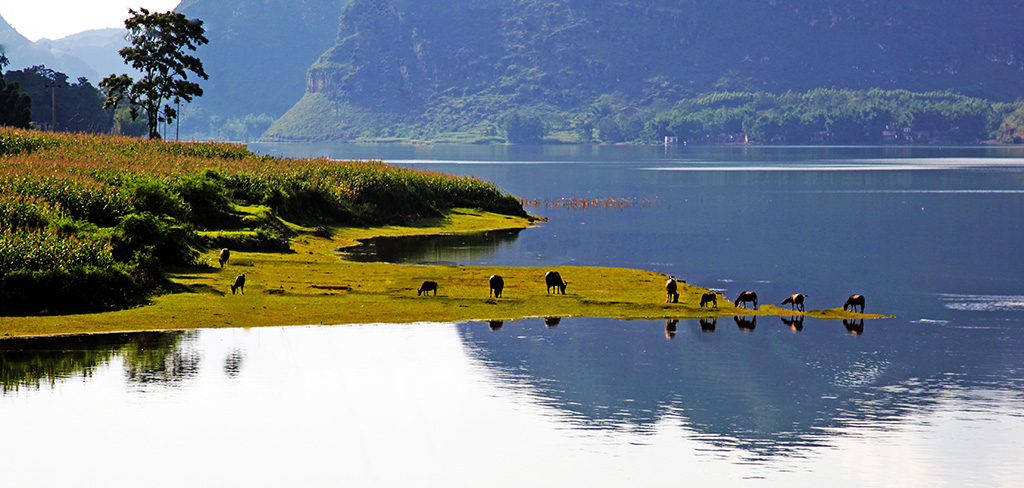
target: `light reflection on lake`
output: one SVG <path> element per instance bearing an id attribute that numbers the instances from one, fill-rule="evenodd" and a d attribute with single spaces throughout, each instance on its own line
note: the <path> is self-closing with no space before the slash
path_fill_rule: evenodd
<path id="1" fill-rule="evenodd" d="M 616 198 L 643 200 L 651 205 L 608 209 L 530 208 L 552 220 L 522 232 L 492 236 L 380 241 L 355 252 L 360 258 L 432 264 L 637 267 L 666 273 L 734 295 L 752 288 L 769 304 L 798 291 L 808 295 L 807 309 L 837 307 L 852 292 L 868 296 L 867 311 L 896 314 L 894 320 L 845 322 L 760 316 L 755 323 L 733 321 L 626 322 L 593 318 L 531 319 L 494 324 L 420 324 L 213 330 L 155 336 L 120 335 L 24 342 L 0 341 L 4 445 L 0 457 L 17 469 L 3 478 L 14 486 L 50 486 L 63 482 L 92 486 L 134 486 L 139 478 L 158 486 L 206 486 L 585 485 L 679 486 L 753 479 L 772 486 L 1024 486 L 1024 264 L 1016 244 L 1024 240 L 1024 148 L 719 148 L 360 146 L 263 146 L 261 152 L 383 159 L 399 165 L 480 176 L 525 199 Z M 90 446 L 61 459 L 62 470 L 48 469 L 51 459 L 36 454 L 72 442 Z"/>
<path id="2" fill-rule="evenodd" d="M 85 378 L 75 377 L 38 387 L 23 387 L 0 396 L 5 439 L 0 451 L 8 468 L 3 479 L 12 486 L 135 486 L 140 479 L 148 486 L 273 486 L 522 485 L 678 486 L 682 478 L 710 483 L 762 477 L 774 485 L 903 486 L 944 485 L 953 476 L 959 485 L 1012 486 L 1024 481 L 1014 459 L 1024 434 L 1021 397 L 999 389 L 973 389 L 955 377 L 933 380 L 905 376 L 889 354 L 876 355 L 863 338 L 848 335 L 840 323 L 813 321 L 800 334 L 768 320 L 749 335 L 721 323 L 714 333 L 701 332 L 696 321 L 680 321 L 675 338 L 665 339 L 663 323 L 565 319 L 555 328 L 536 319 L 508 322 L 494 332 L 483 323 L 382 325 L 206 330 L 178 337 L 181 356 L 200 358 L 193 373 L 170 388 L 136 389 L 127 354 L 117 354 Z M 60 469 L 50 469 L 54 447 L 75 452 L 59 459 Z M 847 366 L 870 372 L 870 379 L 855 379 Z M 810 346 L 844 355 L 839 362 Z"/>

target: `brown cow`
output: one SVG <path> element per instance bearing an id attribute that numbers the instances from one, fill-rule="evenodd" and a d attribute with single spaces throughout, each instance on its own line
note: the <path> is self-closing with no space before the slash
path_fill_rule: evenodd
<path id="1" fill-rule="evenodd" d="M 856 311 L 856 306 L 860 305 L 860 312 L 863 313 L 865 304 L 865 297 L 862 295 L 851 295 L 846 301 L 843 306 L 844 311 L 848 309 L 848 307 L 850 311 Z"/>
<path id="2" fill-rule="evenodd" d="M 244 294 L 245 274 L 242 274 L 237 276 L 234 282 L 231 286 L 232 294 L 236 294 L 236 289 L 238 293 Z"/>
<path id="3" fill-rule="evenodd" d="M 222 269 L 226 263 L 229 259 L 230 255 L 230 252 L 228 248 L 223 248 L 220 252 L 218 257 L 219 263 Z"/>
<path id="4" fill-rule="evenodd" d="M 564 296 L 567 283 L 561 277 L 559 272 L 555 271 L 549 271 L 545 273 L 545 280 L 548 293 L 551 293 L 552 288 L 554 288 L 557 295 L 560 291 Z"/>
<path id="5" fill-rule="evenodd" d="M 791 304 L 791 309 L 795 308 L 801 311 L 805 311 L 804 306 L 804 301 L 805 295 L 801 293 L 797 293 L 792 295 L 784 300 L 781 304 Z"/>
<path id="6" fill-rule="evenodd" d="M 418 290 L 418 296 L 425 294 L 429 294 L 430 291 L 433 291 L 435 297 L 436 295 L 438 286 L 436 282 L 432 281 L 424 281 L 421 286 Z"/>
<path id="7" fill-rule="evenodd" d="M 674 278 L 670 278 L 665 282 L 665 287 L 667 295 L 666 303 L 670 302 L 674 303 L 678 303 L 679 294 L 677 293 L 678 285 Z"/>
<path id="8" fill-rule="evenodd" d="M 700 306 L 703 307 L 707 306 L 708 303 L 713 304 L 714 307 L 717 308 L 717 296 L 715 292 L 709 292 L 703 294 L 700 302 Z"/>
<path id="9" fill-rule="evenodd" d="M 741 303 L 753 302 L 753 309 L 757 310 L 758 306 L 757 301 L 757 296 L 755 292 L 751 291 L 743 291 L 739 296 L 734 302 L 734 306 L 739 307 Z"/>
<path id="10" fill-rule="evenodd" d="M 490 290 L 489 297 L 492 293 L 495 298 L 500 298 L 502 291 L 504 287 L 504 283 L 503 278 L 499 275 L 492 275 L 489 279 L 489 284 Z"/>

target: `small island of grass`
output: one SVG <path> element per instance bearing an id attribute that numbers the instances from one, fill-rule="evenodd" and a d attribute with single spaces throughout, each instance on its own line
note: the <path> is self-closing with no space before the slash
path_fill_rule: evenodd
<path id="1" fill-rule="evenodd" d="M 535 221 L 515 198 L 480 180 L 392 167 L 378 162 L 279 159 L 253 155 L 242 146 L 207 143 L 175 143 L 100 136 L 62 135 L 0 129 L 0 224 L 0 336 L 24 336 L 146 330 L 355 323 L 392 323 L 430 321 L 507 320 L 529 317 L 595 316 L 630 319 L 676 319 L 748 315 L 801 315 L 768 305 L 755 312 L 719 299 L 717 308 L 699 308 L 700 295 L 709 290 L 681 283 L 679 303 L 665 303 L 664 274 L 641 270 L 599 267 L 558 267 L 569 284 L 567 295 L 547 294 L 543 267 L 427 266 L 348 262 L 340 259 L 337 251 L 371 237 L 469 232 L 528 227 Z M 831 309 L 802 314 L 825 319 L 883 317 Z M 506 285 L 502 298 L 490 298 L 487 280 L 493 274 L 503 275 Z M 438 282 L 437 296 L 418 296 L 417 288 L 426 280 Z M 238 274 L 246 274 L 244 293 L 232 294 L 230 286 Z M 232 255 L 222 269 L 217 261 L 217 253 L 226 246 Z"/>

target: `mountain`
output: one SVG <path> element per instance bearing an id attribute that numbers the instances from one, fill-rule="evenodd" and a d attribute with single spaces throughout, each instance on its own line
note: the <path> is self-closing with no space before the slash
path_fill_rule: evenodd
<path id="1" fill-rule="evenodd" d="M 120 49 L 128 45 L 126 38 L 127 33 L 125 29 L 113 28 L 88 30 L 56 40 L 41 39 L 35 44 L 56 55 L 81 60 L 95 73 L 94 77 L 84 75 L 96 86 L 104 77 L 114 74 L 128 73 L 134 76 L 138 73 L 125 63 L 123 59 L 119 54 Z M 67 73 L 73 79 L 78 78 L 74 73 Z"/>
<path id="2" fill-rule="evenodd" d="M 337 39 L 309 68 L 304 97 L 270 128 L 265 137 L 272 140 L 306 140 L 404 137 L 438 139 L 448 134 L 471 133 L 481 137 L 496 133 L 504 115 L 521 109 L 540 114 L 555 128 L 568 128 L 570 121 L 609 96 L 640 108 L 716 91 L 761 91 L 779 94 L 820 88 L 906 90 L 918 92 L 948 91 L 995 101 L 1014 101 L 1024 93 L 1024 0 L 1006 0 L 966 3 L 955 0 L 858 1 L 836 2 L 830 0 L 614 1 L 582 0 L 351 0 L 342 10 Z"/>
<path id="3" fill-rule="evenodd" d="M 183 0 L 175 10 L 189 17 L 203 20 L 209 44 L 200 47 L 196 54 L 202 61 L 210 79 L 201 83 L 205 93 L 190 105 L 181 129 L 186 133 L 206 130 L 212 123 L 209 119 L 265 115 L 275 118 L 280 116 L 301 98 L 305 90 L 306 70 L 333 43 L 337 35 L 338 19 L 344 0 Z"/>
<path id="4" fill-rule="evenodd" d="M 95 84 L 99 81 L 99 72 L 69 49 L 61 48 L 60 42 L 43 39 L 34 43 L 19 33 L 0 16 L 0 48 L 8 58 L 11 63 L 5 68 L 12 71 L 39 65 L 44 65 L 48 68 L 67 74 L 70 79 L 85 77 Z"/>

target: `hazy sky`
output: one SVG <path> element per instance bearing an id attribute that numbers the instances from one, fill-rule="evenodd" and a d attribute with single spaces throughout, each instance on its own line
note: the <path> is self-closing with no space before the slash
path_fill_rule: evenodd
<path id="1" fill-rule="evenodd" d="M 179 4 L 181 0 L 0 0 L 0 15 L 21 34 L 33 41 L 43 38 L 56 39 L 86 30 L 113 27 L 123 27 L 129 8 L 137 9 L 141 7 L 160 12 L 171 10 Z"/>

